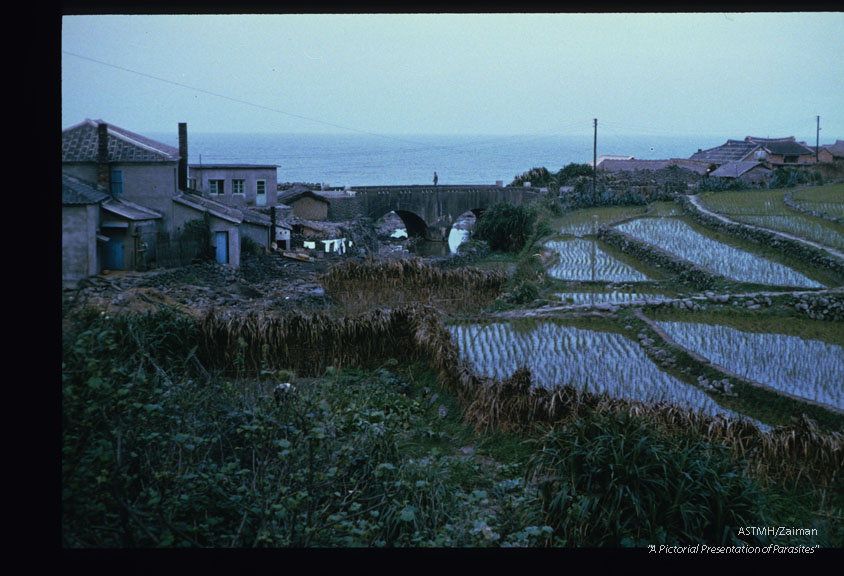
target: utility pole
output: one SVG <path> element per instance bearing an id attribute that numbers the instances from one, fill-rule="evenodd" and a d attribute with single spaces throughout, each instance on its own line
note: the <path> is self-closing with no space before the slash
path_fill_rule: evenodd
<path id="1" fill-rule="evenodd" d="M 594 120 L 594 128 L 593 151 L 593 196 L 596 191 L 596 161 L 597 139 L 597 125 L 598 121 L 596 117 Z"/>
<path id="2" fill-rule="evenodd" d="M 817 122 L 816 137 L 816 163 L 820 162 L 819 161 L 819 114 L 816 118 Z"/>

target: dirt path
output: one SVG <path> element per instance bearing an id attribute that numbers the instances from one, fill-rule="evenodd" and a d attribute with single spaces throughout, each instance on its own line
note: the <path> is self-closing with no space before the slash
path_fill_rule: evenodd
<path id="1" fill-rule="evenodd" d="M 752 225 L 731 219 L 708 209 L 700 200 L 699 195 L 693 195 L 688 197 L 692 204 L 703 213 L 716 218 L 726 223 L 742 226 L 751 229 L 761 230 L 820 249 L 841 260 L 844 260 L 844 253 L 834 248 L 825 245 L 783 232 L 767 228 Z"/>

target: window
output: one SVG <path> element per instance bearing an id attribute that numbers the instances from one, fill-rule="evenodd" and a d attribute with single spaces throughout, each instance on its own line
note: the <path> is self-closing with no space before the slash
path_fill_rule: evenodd
<path id="1" fill-rule="evenodd" d="M 241 179 L 233 179 L 232 182 L 232 194 L 238 194 L 242 195 L 245 194 L 245 180 Z"/>
<path id="2" fill-rule="evenodd" d="M 209 180 L 209 193 L 213 195 L 219 195 L 224 193 L 224 180 Z"/>
<path id="3" fill-rule="evenodd" d="M 188 188 L 194 190 L 196 190 L 196 182 L 197 184 L 196 178 L 189 178 L 188 181 Z"/>
<path id="4" fill-rule="evenodd" d="M 123 171 L 118 169 L 112 169 L 110 172 L 111 193 L 114 195 L 121 195 L 123 192 Z"/>

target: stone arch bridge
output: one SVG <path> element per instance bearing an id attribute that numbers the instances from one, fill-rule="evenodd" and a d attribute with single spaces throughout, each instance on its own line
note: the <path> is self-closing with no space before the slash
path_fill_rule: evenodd
<path id="1" fill-rule="evenodd" d="M 368 217 L 374 221 L 391 212 L 395 212 L 404 222 L 409 235 L 422 236 L 429 240 L 443 241 L 447 238 L 452 225 L 459 217 L 467 212 L 472 212 L 477 215 L 487 208 L 499 202 L 505 202 L 516 205 L 531 201 L 539 196 L 540 190 L 536 188 L 464 185 L 460 186 L 375 186 L 355 187 L 342 195 L 326 196 L 330 203 L 328 216 L 330 220 L 348 220 L 359 214 Z"/>

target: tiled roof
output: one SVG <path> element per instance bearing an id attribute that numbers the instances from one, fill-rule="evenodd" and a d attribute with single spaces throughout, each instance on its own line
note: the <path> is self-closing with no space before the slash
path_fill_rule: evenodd
<path id="1" fill-rule="evenodd" d="M 309 190 L 291 194 L 287 193 L 277 199 L 281 202 L 288 205 L 304 197 L 312 198 L 330 205 L 330 202 L 325 197 L 321 196 L 314 192 Z"/>
<path id="2" fill-rule="evenodd" d="M 107 211 L 118 216 L 134 221 L 139 221 L 157 219 L 163 218 L 161 214 L 142 206 L 119 199 L 112 198 L 102 203 L 102 208 Z"/>
<path id="3" fill-rule="evenodd" d="M 108 162 L 172 162 L 180 160 L 177 148 L 161 143 L 112 125 L 108 125 Z M 100 120 L 85 119 L 85 121 L 62 131 L 62 162 L 98 162 L 98 126 L 104 122 Z"/>
<path id="4" fill-rule="evenodd" d="M 836 140 L 835 144 L 822 146 L 827 150 L 834 156 L 839 157 L 844 157 L 844 140 Z"/>
<path id="5" fill-rule="evenodd" d="M 766 171 L 771 172 L 768 168 L 764 167 L 760 162 L 752 161 L 738 161 L 725 164 L 713 171 L 709 176 L 727 178 L 736 178 L 743 175 L 753 169 L 760 166 Z"/>
<path id="6" fill-rule="evenodd" d="M 765 139 L 761 138 L 747 137 L 746 141 L 758 144 L 765 148 L 769 153 L 779 155 L 799 155 L 814 154 L 814 151 L 806 146 L 799 143 L 793 137 L 774 139 Z"/>
<path id="7" fill-rule="evenodd" d="M 704 174 L 708 168 L 709 164 L 685 159 L 653 160 L 639 160 L 605 159 L 599 166 L 599 170 L 610 172 L 645 171 L 655 171 L 664 169 L 674 165 L 700 174 Z"/>
<path id="8" fill-rule="evenodd" d="M 108 193 L 102 191 L 93 186 L 65 174 L 62 174 L 62 205 L 80 205 L 97 204 L 111 197 Z"/>
<path id="9" fill-rule="evenodd" d="M 756 149 L 759 145 L 753 142 L 733 140 L 729 140 L 724 144 L 714 148 L 700 151 L 692 155 L 689 159 L 696 161 L 719 165 L 741 160 Z"/>
<path id="10" fill-rule="evenodd" d="M 244 222 L 256 225 L 271 227 L 272 222 L 270 217 L 258 212 L 247 209 L 241 210 L 243 223 Z"/>
<path id="11" fill-rule="evenodd" d="M 201 212 L 207 211 L 211 214 L 217 217 L 237 224 L 241 223 L 243 219 L 242 211 L 198 195 L 189 193 L 183 193 L 174 197 L 173 200 L 178 203 Z"/>
<path id="12" fill-rule="evenodd" d="M 189 168 L 193 170 L 194 169 L 200 170 L 207 169 L 269 169 L 278 168 L 280 165 L 268 164 L 246 164 L 242 163 L 230 164 L 208 164 L 204 163 L 202 164 L 189 164 Z"/>

